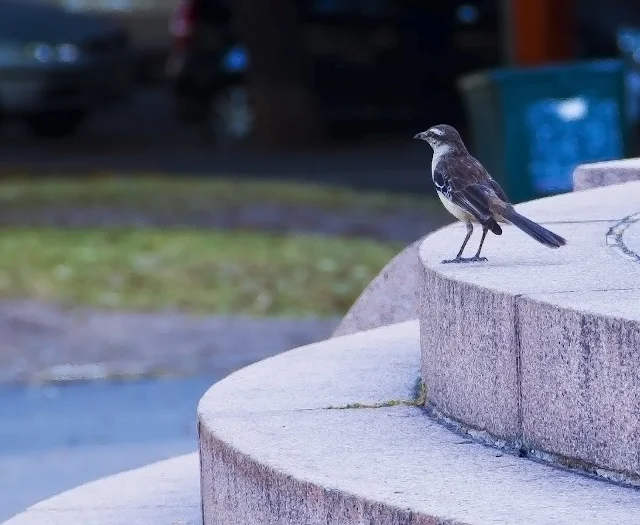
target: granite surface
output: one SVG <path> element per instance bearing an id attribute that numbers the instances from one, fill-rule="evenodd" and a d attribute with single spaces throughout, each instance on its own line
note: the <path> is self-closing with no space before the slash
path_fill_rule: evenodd
<path id="1" fill-rule="evenodd" d="M 640 212 L 640 181 L 553 197 L 520 205 L 520 211 L 566 238 L 567 246 L 554 250 L 543 247 L 509 224 L 501 236 L 489 235 L 483 253 L 489 261 L 475 264 L 443 265 L 441 261 L 454 255 L 465 229 L 460 225 L 449 226 L 427 237 L 419 253 L 423 264 L 421 322 L 422 372 L 430 404 L 443 415 L 476 432 L 488 431 L 490 439 L 502 439 L 536 456 L 550 456 L 554 461 L 636 484 L 640 483 L 640 422 L 637 417 L 640 406 L 640 258 L 633 248 L 638 246 L 636 230 Z"/>
<path id="2" fill-rule="evenodd" d="M 204 525 L 359 525 L 363 523 L 391 525 L 580 525 L 587 524 L 627 525 L 640 522 L 640 501 L 637 490 L 617 486 L 544 465 L 482 445 L 439 424 L 414 405 L 410 387 L 418 374 L 420 345 L 416 320 L 341 337 L 285 353 L 233 374 L 210 389 L 199 405 L 199 419 Z"/>
<path id="3" fill-rule="evenodd" d="M 627 159 L 586 164 L 580 165 L 574 170 L 573 177 L 573 187 L 575 191 L 605 186 L 640 179 L 640 159 L 636 158 Z"/>
<path id="4" fill-rule="evenodd" d="M 370 283 L 351 307 L 334 332 L 333 336 L 339 336 L 406 321 L 418 318 L 419 300 L 420 264 L 418 254 L 419 249 L 424 237 L 410 245 L 392 259 Z"/>
<path id="5" fill-rule="evenodd" d="M 192 453 L 156 463 L 95 481 L 70 490 L 34 505 L 22 513 L 6 521 L 3 525 L 64 525 L 86 523 L 94 525 L 199 525 L 202 521 L 199 497 L 198 454 Z"/>

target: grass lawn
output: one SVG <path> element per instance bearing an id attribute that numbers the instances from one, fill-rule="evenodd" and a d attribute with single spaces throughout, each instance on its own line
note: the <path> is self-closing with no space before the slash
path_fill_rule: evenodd
<path id="1" fill-rule="evenodd" d="M 135 175 L 131 177 L 115 177 L 111 176 L 68 179 L 51 178 L 7 179 L 0 182 L 0 206 L 4 209 L 36 209 L 46 207 L 81 207 L 98 206 L 147 212 L 172 210 L 176 212 L 205 210 L 222 206 L 238 206 L 267 203 L 285 206 L 303 206 L 324 209 L 329 211 L 350 210 L 381 212 L 397 210 L 417 209 L 437 213 L 443 213 L 440 203 L 432 197 L 357 191 L 343 188 L 285 182 L 280 182 L 222 179 L 163 178 L 150 176 Z"/>
<path id="2" fill-rule="evenodd" d="M 6 227 L 0 233 L 0 298 L 29 298 L 102 308 L 142 310 L 178 310 L 197 313 L 273 315 L 338 315 L 344 313 L 370 281 L 404 245 L 353 238 L 345 239 L 310 236 L 193 229 L 74 228 L 70 229 Z M 4 179 L 0 184 L 0 217 L 3 211 L 71 210 L 93 208 L 108 210 L 117 217 L 118 211 L 134 211 L 141 214 L 168 213 L 187 218 L 190 213 L 230 207 L 268 204 L 287 207 L 307 207 L 333 214 L 343 210 L 369 212 L 376 215 L 414 209 L 431 215 L 444 213 L 440 203 L 429 197 L 358 191 L 340 188 L 282 182 L 218 179 L 165 178 L 139 175 L 128 177 L 106 175 L 67 179 L 54 178 Z"/>
<path id="3" fill-rule="evenodd" d="M 197 230 L 119 229 L 62 230 L 56 229 L 7 228 L 0 231 L 0 298 L 31 298 L 110 309 L 173 310 L 202 313 L 273 315 L 331 315 L 344 313 L 368 283 L 402 246 L 367 240 L 303 236 L 277 236 L 265 234 Z"/>

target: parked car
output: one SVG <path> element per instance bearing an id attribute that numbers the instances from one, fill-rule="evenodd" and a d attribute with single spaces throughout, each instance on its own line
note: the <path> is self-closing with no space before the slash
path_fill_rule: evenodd
<path id="1" fill-rule="evenodd" d="M 104 19 L 112 20 L 126 29 L 130 37 L 135 57 L 135 64 L 136 80 L 145 84 L 160 84 L 165 80 L 164 67 L 170 45 L 170 37 L 166 21 L 173 11 L 178 0 L 39 0 L 54 5 L 59 5 L 78 12 L 89 12 L 100 16 Z"/>
<path id="2" fill-rule="evenodd" d="M 0 116 L 22 118 L 37 137 L 59 137 L 73 134 L 86 116 L 95 109 L 127 100 L 133 85 L 133 69 L 131 49 L 126 31 L 118 25 L 95 16 L 67 12 L 64 8 L 22 0 L 0 0 Z"/>
<path id="3" fill-rule="evenodd" d="M 332 135 L 410 129 L 445 120 L 462 126 L 463 110 L 455 88 L 455 77 L 471 69 L 495 66 L 500 60 L 497 4 L 495 0 L 421 2 L 404 0 L 298 0 L 303 28 L 313 62 L 315 87 L 324 109 Z M 217 141 L 244 140 L 252 131 L 253 115 L 246 85 L 252 59 L 230 28 L 230 15 L 226 0 L 181 0 L 169 22 L 173 41 L 166 69 L 178 114 L 184 121 L 198 124 Z"/>

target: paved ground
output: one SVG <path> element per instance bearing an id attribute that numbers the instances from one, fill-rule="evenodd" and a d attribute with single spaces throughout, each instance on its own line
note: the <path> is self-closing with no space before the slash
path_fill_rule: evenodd
<path id="1" fill-rule="evenodd" d="M 293 317 L 259 318 L 244 316 L 195 316 L 166 312 L 145 313 L 100 311 L 85 308 L 69 309 L 36 301 L 0 301 L 0 383 L 47 383 L 77 379 L 94 379 L 121 377 L 192 377 L 198 373 L 219 378 L 259 359 L 330 337 L 339 322 L 338 318 Z"/>
<path id="2" fill-rule="evenodd" d="M 0 387 L 0 523 L 37 501 L 88 481 L 175 455 L 192 451 L 196 449 L 195 414 L 198 399 L 217 378 L 201 377 L 196 379 L 147 381 L 128 383 L 97 382 L 45 388 L 23 387 Z"/>

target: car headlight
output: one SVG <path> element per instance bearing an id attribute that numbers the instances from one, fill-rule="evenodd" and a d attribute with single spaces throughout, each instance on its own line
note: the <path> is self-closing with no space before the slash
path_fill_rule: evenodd
<path id="1" fill-rule="evenodd" d="M 80 50 L 76 45 L 67 43 L 56 45 L 55 46 L 44 42 L 33 42 L 24 47 L 24 52 L 28 59 L 34 59 L 40 63 L 47 64 L 54 62 L 73 63 L 77 61 L 80 57 Z"/>
<path id="2" fill-rule="evenodd" d="M 25 47 L 25 51 L 28 57 L 36 60 L 42 63 L 49 63 L 55 60 L 56 56 L 55 52 L 54 47 L 46 43 L 41 43 L 39 42 L 30 44 Z"/>
<path id="3" fill-rule="evenodd" d="M 75 45 L 71 44 L 62 44 L 57 46 L 56 51 L 58 60 L 62 61 L 60 62 L 71 63 L 76 62 L 80 57 L 80 52 L 79 48 Z"/>

